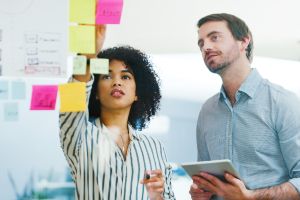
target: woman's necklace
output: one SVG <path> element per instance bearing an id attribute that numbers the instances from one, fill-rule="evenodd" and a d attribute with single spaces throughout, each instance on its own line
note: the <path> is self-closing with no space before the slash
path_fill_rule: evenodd
<path id="1" fill-rule="evenodd" d="M 125 153 L 125 143 L 122 135 L 120 134 L 122 145 L 122 152 Z"/>

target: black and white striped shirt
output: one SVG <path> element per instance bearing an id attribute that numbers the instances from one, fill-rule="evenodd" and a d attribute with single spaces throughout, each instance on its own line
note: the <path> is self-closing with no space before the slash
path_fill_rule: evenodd
<path id="1" fill-rule="evenodd" d="M 121 150 L 111 138 L 106 127 L 101 125 L 99 118 L 92 122 L 88 121 L 88 111 L 84 112 L 74 112 L 60 113 L 60 139 L 63 151 L 70 167 L 76 190 L 76 199 L 83 200 L 140 200 L 149 199 L 145 186 L 138 182 L 143 178 L 145 170 L 162 169 L 165 179 L 164 194 L 164 199 L 175 199 L 171 184 L 171 168 L 167 161 L 165 152 L 163 147 L 159 141 L 149 136 L 142 134 L 137 134 L 129 125 L 129 132 L 131 141 L 129 145 L 126 159 L 125 160 Z M 89 98 L 93 79 L 87 83 L 86 89 L 87 103 Z"/>

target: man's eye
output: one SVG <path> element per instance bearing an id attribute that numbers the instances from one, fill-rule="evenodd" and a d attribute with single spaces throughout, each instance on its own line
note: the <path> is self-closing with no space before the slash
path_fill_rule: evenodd
<path id="1" fill-rule="evenodd" d="M 217 35 L 214 35 L 214 37 L 213 35 L 211 39 L 214 41 L 217 41 L 219 38 Z"/>

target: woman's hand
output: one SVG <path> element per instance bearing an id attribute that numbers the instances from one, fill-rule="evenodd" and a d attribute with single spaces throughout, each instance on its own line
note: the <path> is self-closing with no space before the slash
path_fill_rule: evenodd
<path id="1" fill-rule="evenodd" d="M 164 182 L 164 177 L 162 173 L 162 170 L 158 169 L 159 170 L 151 170 L 144 172 L 146 173 L 148 177 L 147 178 L 145 177 L 142 181 L 141 179 L 140 183 L 145 185 L 148 192 L 148 193 L 150 200 L 162 200 L 163 198 L 164 186 L 165 180 Z"/>
<path id="2" fill-rule="evenodd" d="M 93 54 L 82 54 L 82 55 L 87 57 L 87 59 L 94 58 L 96 58 L 98 53 L 100 52 L 103 46 L 105 38 L 106 32 L 106 25 L 95 25 L 95 43 L 96 41 L 95 48 L 95 53 Z M 74 78 L 79 81 L 84 82 L 88 82 L 91 78 L 90 70 L 89 65 L 88 65 L 86 69 L 86 74 L 82 75 L 73 75 Z"/>
<path id="3" fill-rule="evenodd" d="M 96 50 L 95 48 L 95 53 L 93 54 L 82 54 L 84 55 L 88 58 L 95 58 L 97 55 L 102 49 L 104 43 L 106 32 L 106 25 L 95 25 L 95 42 L 96 42 L 95 46 Z"/>

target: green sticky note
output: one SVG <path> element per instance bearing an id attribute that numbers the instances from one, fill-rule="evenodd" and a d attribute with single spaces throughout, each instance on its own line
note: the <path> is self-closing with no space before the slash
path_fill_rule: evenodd
<path id="1" fill-rule="evenodd" d="M 8 81 L 4 80 L 2 81 L 1 79 L 0 84 L 0 100 L 3 99 L 8 99 L 8 92 L 9 90 L 8 85 Z"/>
<path id="2" fill-rule="evenodd" d="M 86 70 L 87 60 L 86 56 L 85 56 L 79 55 L 81 56 L 77 56 L 73 58 L 73 74 L 81 75 L 86 74 Z"/>
<path id="3" fill-rule="evenodd" d="M 96 5 L 96 1 L 94 0 L 70 0 L 69 3 L 70 9 L 69 16 L 70 22 L 73 22 L 83 24 L 95 24 L 95 19 Z"/>
<path id="4" fill-rule="evenodd" d="M 98 74 L 108 74 L 109 72 L 109 61 L 108 59 L 104 59 L 92 58 L 94 59 L 90 59 L 90 67 L 91 73 Z"/>
<path id="5" fill-rule="evenodd" d="M 12 93 L 12 99 L 25 99 L 26 95 L 26 85 L 24 81 L 14 81 L 11 83 Z"/>
<path id="6" fill-rule="evenodd" d="M 71 52 L 77 53 L 94 54 L 95 52 L 95 26 L 70 26 L 69 29 L 69 48 Z"/>
<path id="7" fill-rule="evenodd" d="M 18 121 L 19 117 L 19 114 L 18 103 L 14 102 L 9 102 L 4 104 L 4 120 L 7 121 Z"/>

